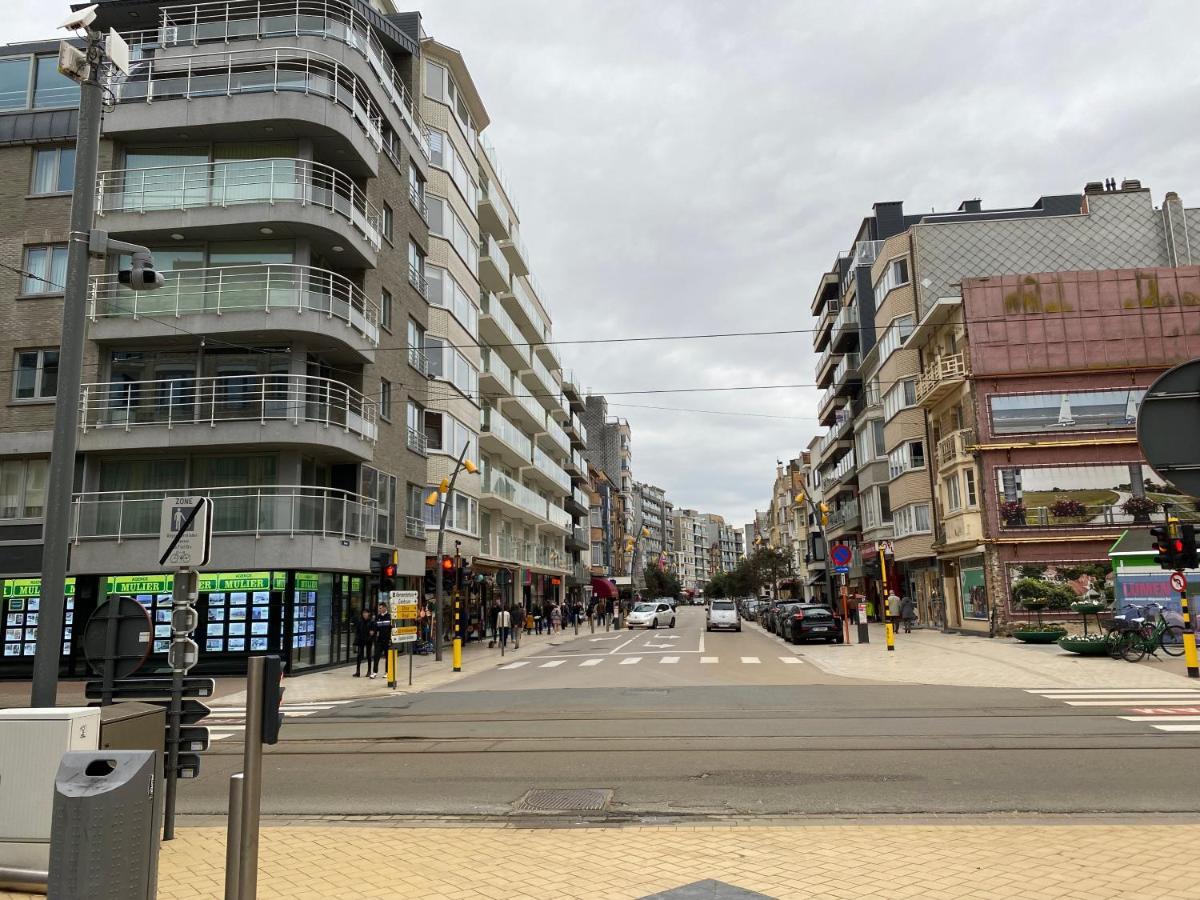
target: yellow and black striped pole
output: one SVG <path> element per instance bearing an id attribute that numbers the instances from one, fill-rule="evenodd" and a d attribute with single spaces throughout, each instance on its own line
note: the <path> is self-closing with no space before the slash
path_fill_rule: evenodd
<path id="1" fill-rule="evenodd" d="M 1191 615 L 1186 581 L 1186 577 L 1182 571 L 1176 571 L 1176 575 L 1183 580 L 1183 586 L 1180 592 L 1181 607 L 1183 623 L 1183 636 L 1187 677 L 1192 678 L 1200 678 L 1200 666 L 1198 662 L 1196 638 Z"/>
<path id="2" fill-rule="evenodd" d="M 461 617 L 461 599 L 457 588 L 454 595 L 454 628 L 453 651 L 453 672 L 462 672 L 462 640 Z"/>

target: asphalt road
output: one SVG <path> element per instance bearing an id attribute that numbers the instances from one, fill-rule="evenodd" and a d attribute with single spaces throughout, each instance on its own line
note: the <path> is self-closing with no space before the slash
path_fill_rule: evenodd
<path id="1" fill-rule="evenodd" d="M 724 813 L 777 815 L 1194 812 L 1198 733 L 1163 733 L 1101 707 L 1070 707 L 1060 699 L 1012 689 L 885 685 L 825 675 L 808 660 L 841 648 L 821 645 L 793 647 L 758 630 L 705 635 L 702 609 L 683 609 L 674 630 L 570 635 L 531 656 L 516 650 L 504 667 L 460 680 L 447 689 L 346 704 L 285 724 L 283 742 L 266 752 L 264 814 L 506 815 L 531 788 L 605 788 L 613 791 L 611 815 Z M 201 778 L 181 786 L 181 812 L 223 813 L 229 774 L 240 770 L 241 743 L 224 740 L 203 758 Z"/>

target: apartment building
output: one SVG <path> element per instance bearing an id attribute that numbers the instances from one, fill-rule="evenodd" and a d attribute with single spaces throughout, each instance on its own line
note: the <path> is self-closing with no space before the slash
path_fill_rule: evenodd
<path id="1" fill-rule="evenodd" d="M 581 425 L 587 429 L 588 441 L 582 452 L 586 461 L 606 475 L 619 495 L 620 527 L 613 537 L 613 576 L 619 580 L 623 588 L 632 589 L 636 580 L 640 580 L 634 558 L 643 559 L 640 539 L 631 554 L 625 550 L 626 538 L 641 534 L 636 527 L 638 509 L 634 491 L 635 482 L 632 473 L 632 439 L 630 426 L 626 420 L 609 415 L 607 399 L 601 395 L 589 395 L 584 398 L 584 409 L 580 417 Z"/>
<path id="2" fill-rule="evenodd" d="M 682 508 L 676 510 L 673 520 L 675 551 L 675 568 L 683 588 L 693 594 L 702 591 L 709 577 L 708 554 L 708 546 L 701 515 L 697 510 Z"/>
<path id="3" fill-rule="evenodd" d="M 251 651 L 280 651 L 293 671 L 346 659 L 351 649 L 350 621 L 377 595 L 379 561 L 396 559 L 403 585 L 418 587 L 424 572 L 424 528 L 401 512 L 407 494 L 426 486 L 426 458 L 407 438 L 404 408 L 427 400 L 426 381 L 410 371 L 406 326 L 428 322 L 428 305 L 409 261 L 425 256 L 429 239 L 421 188 L 430 175 L 429 150 L 412 97 L 419 78 L 419 18 L 334 0 L 304 21 L 261 17 L 258 3 L 156 4 L 101 0 L 98 25 L 122 31 L 133 50 L 134 72 L 112 84 L 112 107 L 104 117 L 96 224 L 117 238 L 150 246 L 167 285 L 154 293 L 132 294 L 116 281 L 117 258 L 94 264 L 90 287 L 71 551 L 65 665 L 81 668 L 74 630 L 106 596 L 131 593 L 154 611 L 156 658 L 165 658 L 171 580 L 156 563 L 159 506 L 167 494 L 205 494 L 214 498 L 214 561 L 200 582 L 201 670 L 237 671 Z M 0 51 L 0 162 L 7 174 L 3 352 L 14 362 L 0 380 L 11 401 L 0 412 L 0 456 L 7 500 L 0 535 L 6 616 L 26 616 L 21 641 L 7 641 L 1 665 L 12 675 L 26 669 L 35 646 L 42 496 L 53 412 L 78 90 L 55 72 L 56 44 L 9 45 Z"/>
<path id="4" fill-rule="evenodd" d="M 640 568 L 650 565 L 670 566 L 671 561 L 669 552 L 674 540 L 672 531 L 669 513 L 670 504 L 666 499 L 664 490 L 656 486 L 634 481 L 632 493 L 634 505 L 634 534 L 641 535 L 638 548 Z"/>

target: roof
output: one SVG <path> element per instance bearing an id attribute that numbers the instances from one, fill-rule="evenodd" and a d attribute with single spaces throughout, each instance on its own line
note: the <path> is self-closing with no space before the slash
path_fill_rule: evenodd
<path id="1" fill-rule="evenodd" d="M 490 122 L 490 117 L 485 108 L 469 70 L 460 51 L 454 48 L 439 42 L 432 38 L 426 38 L 421 45 L 425 52 L 447 63 L 460 90 L 464 95 L 476 127 L 476 132 L 482 132 Z"/>

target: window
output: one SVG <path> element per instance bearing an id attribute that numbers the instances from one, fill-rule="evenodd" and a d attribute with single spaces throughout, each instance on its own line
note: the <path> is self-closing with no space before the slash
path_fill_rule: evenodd
<path id="1" fill-rule="evenodd" d="M 896 538 L 916 534 L 929 533 L 931 529 L 930 508 L 928 503 L 906 505 L 897 509 L 894 514 L 894 526 Z"/>
<path id="2" fill-rule="evenodd" d="M 38 518 L 43 516 L 49 463 L 48 459 L 7 459 L 0 462 L 0 519 Z"/>
<path id="3" fill-rule="evenodd" d="M 447 309 L 472 337 L 478 339 L 478 322 L 479 310 L 471 296 L 445 268 L 426 264 L 425 272 L 428 302 L 432 305 Z"/>
<path id="4" fill-rule="evenodd" d="M 423 296 L 427 296 L 427 286 L 424 275 L 425 263 L 425 257 L 421 250 L 414 242 L 410 241 L 408 249 L 409 273 L 410 284 Z"/>
<path id="5" fill-rule="evenodd" d="M 386 330 L 391 332 L 392 328 L 393 304 L 393 298 L 390 292 L 385 288 L 381 290 L 380 315 L 380 325 Z"/>
<path id="6" fill-rule="evenodd" d="M 25 248 L 24 265 L 24 274 L 21 287 L 21 293 L 26 296 L 63 293 L 65 285 L 68 251 L 66 245 L 60 246 L 33 246 Z"/>
<path id="7" fill-rule="evenodd" d="M 38 400 L 56 397 L 59 352 L 55 349 L 44 350 L 22 350 L 17 352 L 13 383 L 13 399 L 18 400 Z"/>
<path id="8" fill-rule="evenodd" d="M 924 469 L 925 465 L 924 446 L 923 441 L 913 441 L 908 443 L 907 447 L 908 451 L 908 466 L 910 470 Z"/>
<path id="9" fill-rule="evenodd" d="M 28 56 L 0 60 L 0 110 L 27 109 L 30 77 L 31 60 Z"/>
<path id="10" fill-rule="evenodd" d="M 425 66 L 425 95 L 433 99 L 445 102 L 448 96 L 448 88 L 451 83 L 448 71 L 442 66 L 426 59 Z"/>
<path id="11" fill-rule="evenodd" d="M 445 360 L 446 342 L 441 338 L 426 334 L 423 343 L 425 353 L 427 358 L 427 366 L 429 375 L 436 377 L 445 377 Z"/>
<path id="12" fill-rule="evenodd" d="M 0 111 L 33 108 L 48 108 L 77 106 L 79 101 L 79 85 L 57 72 L 57 54 L 36 57 L 25 56 L 0 60 Z M 32 90 L 32 105 L 30 95 Z"/>
<path id="13" fill-rule="evenodd" d="M 945 501 L 947 512 L 954 512 L 958 511 L 962 508 L 958 476 L 956 474 L 943 479 Z"/>
<path id="14" fill-rule="evenodd" d="M 914 329 L 914 316 L 906 315 L 893 320 L 888 327 L 880 341 L 879 364 L 884 362 L 897 350 L 902 346 Z"/>
<path id="15" fill-rule="evenodd" d="M 975 473 L 972 469 L 963 470 L 963 475 L 966 497 L 966 503 L 969 508 L 975 508 L 978 504 L 977 497 Z"/>
<path id="16" fill-rule="evenodd" d="M 475 403 L 479 403 L 478 390 L 478 372 L 460 351 L 450 346 L 443 338 L 426 335 L 424 344 L 428 362 L 428 370 L 430 375 L 450 382 L 456 387 L 470 400 Z"/>
<path id="17" fill-rule="evenodd" d="M 883 458 L 886 454 L 884 435 L 884 424 L 882 419 L 877 419 L 872 421 L 872 429 L 874 440 L 874 456 L 877 458 Z"/>
<path id="18" fill-rule="evenodd" d="M 390 545 L 395 543 L 396 477 L 368 466 L 362 466 L 360 478 L 360 493 L 374 500 L 376 505 L 376 523 L 374 539 L 379 544 Z"/>
<path id="19" fill-rule="evenodd" d="M 440 496 L 437 505 L 432 507 L 422 504 L 424 520 L 427 526 L 436 528 L 440 520 L 443 505 L 448 504 L 446 523 L 446 529 L 474 536 L 478 536 L 478 501 L 456 491 L 444 497 Z M 427 494 L 437 491 L 437 486 L 430 485 L 425 488 Z"/>
<path id="20" fill-rule="evenodd" d="M 887 293 L 897 287 L 909 283 L 908 257 L 899 257 L 888 262 L 884 272 L 874 287 L 874 293 L 877 309 L 882 302 Z"/>
<path id="21" fill-rule="evenodd" d="M 392 413 L 392 383 L 386 379 L 381 379 L 380 386 L 380 415 L 386 420 L 390 421 Z"/>
<path id="22" fill-rule="evenodd" d="M 1135 427 L 1138 410 L 1145 395 L 1145 388 L 1016 395 L 993 395 L 989 401 L 993 434 L 1036 433 L 1090 430 L 1130 429 Z"/>
<path id="23" fill-rule="evenodd" d="M 392 209 L 388 203 L 382 202 L 382 235 L 390 242 L 392 242 L 394 214 Z"/>
<path id="24" fill-rule="evenodd" d="M 424 414 L 425 432 L 429 451 L 448 454 L 457 458 L 466 449 L 466 458 L 478 461 L 478 456 L 475 432 L 457 419 L 445 413 L 426 410 Z"/>
<path id="25" fill-rule="evenodd" d="M 916 378 L 910 378 L 896 383 L 884 396 L 884 421 L 889 420 L 902 410 L 915 405 L 915 392 Z"/>
<path id="26" fill-rule="evenodd" d="M 33 107 L 38 108 L 72 107 L 79 105 L 80 88 L 77 83 L 58 72 L 58 56 L 38 56 L 36 66 L 36 76 L 34 88 Z"/>
<path id="27" fill-rule="evenodd" d="M 443 198 L 431 194 L 426 197 L 429 209 L 429 225 L 430 233 L 448 240 L 473 274 L 478 273 L 478 243 L 458 216 L 450 207 L 447 201 Z"/>
<path id="28" fill-rule="evenodd" d="M 35 151 L 31 193 L 37 195 L 72 192 L 74 183 L 75 147 L 70 147 L 41 149 Z"/>
<path id="29" fill-rule="evenodd" d="M 410 201 L 421 215 L 424 217 L 425 213 L 425 182 L 416 168 L 411 163 L 408 170 L 409 196 Z"/>

